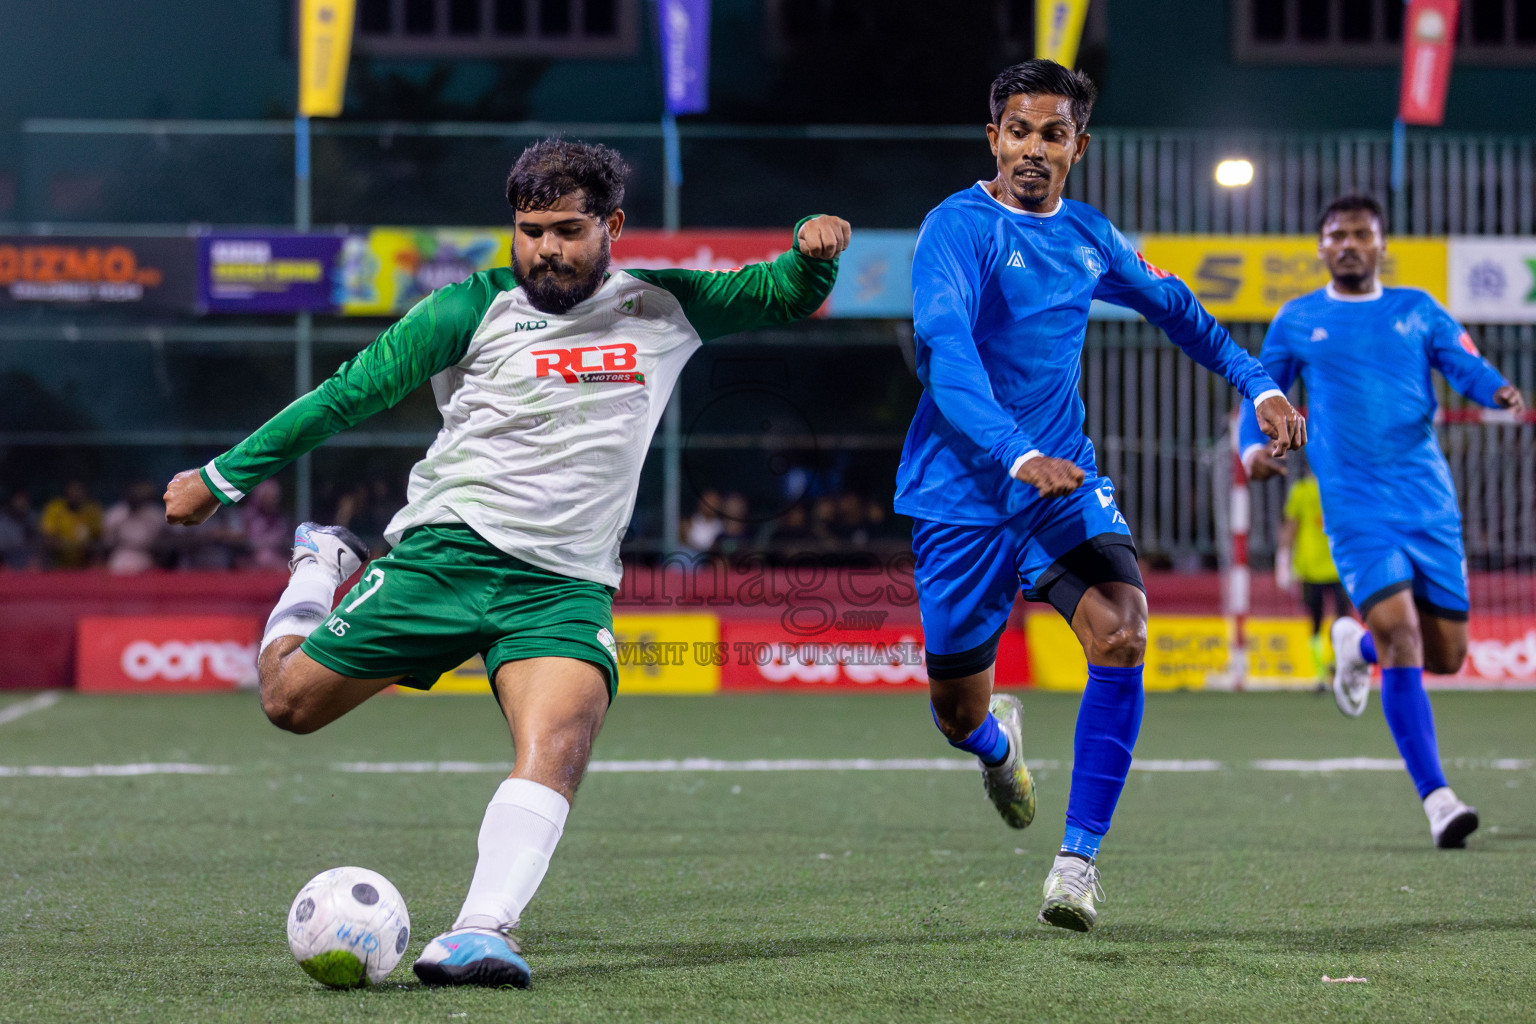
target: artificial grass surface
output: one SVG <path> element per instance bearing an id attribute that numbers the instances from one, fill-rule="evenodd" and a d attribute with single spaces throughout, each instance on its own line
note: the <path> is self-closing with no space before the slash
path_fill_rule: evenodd
<path id="1" fill-rule="evenodd" d="M 266 724 L 251 696 L 78 697 L 0 726 L 0 766 L 182 762 L 228 768 L 224 774 L 0 780 L 0 1021 L 978 1021 L 1513 1021 L 1536 1020 L 1536 736 L 1536 693 L 1434 695 L 1450 782 L 1483 812 L 1466 852 L 1434 851 L 1409 781 L 1400 771 L 1296 773 L 1253 770 L 1256 758 L 1395 757 L 1378 709 L 1349 722 L 1324 698 L 1301 694 L 1151 695 L 1137 758 L 1221 761 L 1222 770 L 1133 772 L 1100 860 L 1107 895 L 1097 932 L 1085 936 L 1036 925 L 1041 883 L 1063 826 L 1075 697 L 1026 692 L 1026 739 L 1041 791 L 1037 823 L 1020 833 L 1001 825 L 972 771 L 596 773 L 587 778 L 549 874 L 519 930 L 535 979 L 531 991 L 433 990 L 417 986 L 408 964 L 456 912 L 473 867 L 476 828 L 499 774 L 346 774 L 333 765 L 355 761 L 508 761 L 511 752 L 491 698 L 379 698 L 312 737 L 290 737 Z M 620 698 L 598 743 L 597 759 L 950 757 L 917 695 Z M 415 934 L 387 986 L 349 993 L 321 989 L 290 958 L 283 921 L 294 892 L 319 869 L 343 864 L 367 866 L 387 875 L 407 898 Z M 1367 977 L 1367 984 L 1324 985 L 1322 975 Z"/>

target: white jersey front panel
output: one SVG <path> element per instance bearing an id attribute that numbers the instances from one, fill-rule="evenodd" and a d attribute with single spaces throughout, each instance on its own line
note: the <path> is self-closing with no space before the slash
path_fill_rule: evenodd
<path id="1" fill-rule="evenodd" d="M 491 302 L 461 362 L 431 378 L 443 422 L 438 438 L 410 474 L 406 506 L 390 521 L 385 538 L 396 545 L 406 530 L 421 525 L 462 522 L 499 549 L 540 568 L 618 588 L 621 580 L 619 545 L 633 511 L 641 469 L 652 437 L 684 364 L 701 343 L 672 293 L 616 271 L 594 295 L 561 317 L 542 313 L 530 306 L 522 287 L 501 293 Z"/>

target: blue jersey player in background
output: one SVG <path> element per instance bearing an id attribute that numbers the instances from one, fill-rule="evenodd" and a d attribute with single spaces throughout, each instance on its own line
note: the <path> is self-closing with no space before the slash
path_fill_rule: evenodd
<path id="1" fill-rule="evenodd" d="M 1308 457 L 1320 487 L 1326 533 L 1343 583 L 1370 630 L 1347 617 L 1334 622 L 1335 696 L 1343 713 L 1357 718 L 1367 705 L 1371 664 L 1380 664 L 1383 713 L 1423 804 L 1436 847 L 1459 848 L 1478 824 L 1477 812 L 1460 800 L 1447 784 L 1440 763 L 1431 708 L 1422 683 L 1422 671 L 1456 673 L 1467 655 L 1469 600 L 1460 514 L 1449 469 L 1432 426 L 1437 403 L 1430 370 L 1438 370 L 1455 390 L 1481 405 L 1524 413 L 1523 396 L 1480 356 L 1469 335 L 1430 295 L 1413 288 L 1382 288 L 1377 271 L 1386 246 L 1383 209 L 1369 196 L 1343 196 L 1328 206 L 1319 221 L 1319 255 L 1332 277 L 1327 287 L 1287 303 L 1272 322 L 1260 358 L 1280 387 L 1288 389 L 1298 377 L 1305 385 L 1312 437 Z M 1244 462 L 1254 480 L 1285 472 L 1263 439 L 1258 422 L 1249 417 L 1243 427 Z"/>
<path id="2" fill-rule="evenodd" d="M 917 371 L 924 389 L 900 459 L 895 509 L 913 518 L 917 582 L 934 721 L 953 745 L 979 756 L 987 793 L 1009 825 L 1022 829 L 1033 817 L 1036 795 L 1021 752 L 1021 705 L 1012 697 L 991 695 L 998 640 L 1017 594 L 1052 604 L 1070 623 L 1086 652 L 1090 676 L 1078 716 L 1065 839 L 1046 880 L 1041 922 L 1086 932 L 1096 923 L 1097 852 L 1124 783 L 1141 720 L 1147 605 L 1129 530 L 1115 503 L 1113 483 L 1097 474 L 1094 448 L 1083 433 L 1084 407 L 1079 395 L 1080 363 L 1091 299 L 1104 299 L 1137 310 L 1201 364 L 1229 379 L 1257 408 L 1277 455 L 1304 444 L 1304 423 L 1256 360 L 1240 349 L 1178 279 L 1150 267 L 1100 212 L 1060 197 L 1070 168 L 1083 156 L 1095 90 L 1088 78 L 1051 61 L 1031 60 L 1007 69 L 992 84 L 989 135 L 998 175 L 945 199 L 924 221 L 913 260 Z"/>

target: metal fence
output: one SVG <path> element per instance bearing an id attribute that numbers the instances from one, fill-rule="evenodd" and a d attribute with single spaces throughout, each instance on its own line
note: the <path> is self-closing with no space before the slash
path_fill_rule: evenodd
<path id="1" fill-rule="evenodd" d="M 283 224 L 294 219 L 293 124 L 287 121 L 185 121 L 30 119 L 0 138 L 0 201 L 0 223 L 61 231 L 73 225 Z M 692 124 L 681 127 L 684 182 L 676 199 L 680 226 L 782 226 L 813 210 L 834 210 L 865 227 L 912 227 L 944 196 L 994 171 L 981 126 L 755 126 Z M 1069 182 L 1069 195 L 1099 207 L 1126 232 L 1309 232 L 1321 207 L 1343 190 L 1389 195 L 1390 133 L 1243 133 L 1101 129 Z M 661 225 L 667 204 L 660 126 L 647 123 L 371 123 L 326 121 L 313 124 L 313 220 L 325 224 L 486 224 L 505 220 L 500 184 L 511 161 L 528 141 L 555 133 L 614 144 L 625 153 L 634 170 L 626 206 L 635 225 Z M 1409 130 L 1404 188 L 1390 198 L 1396 231 L 1411 234 L 1536 234 L 1536 136 L 1468 135 Z M 1252 185 L 1228 190 L 1212 179 L 1217 161 L 1244 156 L 1256 166 Z"/>
<path id="2" fill-rule="evenodd" d="M 993 171 L 980 126 L 684 126 L 685 183 L 675 205 L 663 201 L 660 127 L 648 124 L 370 124 L 327 122 L 316 125 L 312 206 L 317 223 L 494 223 L 504 219 L 498 181 L 526 141 L 556 132 L 622 146 L 636 168 L 628 204 L 636 224 L 657 224 L 670 204 L 685 226 L 785 225 L 809 210 L 835 210 L 868 227 L 911 227 L 943 196 Z M 189 232 L 198 224 L 283 224 L 294 213 L 291 122 L 28 121 L 15 133 L 0 133 L 0 178 L 14 182 L 8 205 L 0 187 L 0 231 Z M 1388 193 L 1390 138 L 1387 132 L 1320 135 L 1101 130 L 1070 182 L 1069 194 L 1098 206 L 1126 232 L 1309 232 L 1319 209 L 1342 190 Z M 1145 322 L 1094 322 L 1082 365 L 1088 429 L 1144 553 L 1183 567 L 1213 561 L 1220 546 L 1215 509 L 1224 492 L 1212 469 L 1233 400 L 1229 386 L 1192 364 Z M 1391 197 L 1398 231 L 1411 234 L 1536 235 L 1536 137 L 1475 137 L 1415 130 L 1409 134 L 1406 187 Z M 1453 424 L 1442 429 L 1466 517 L 1469 558 L 1492 564 L 1536 557 L 1533 428 Z M 298 345 L 303 325 L 224 326 L 44 322 L 34 318 L 0 320 L 0 342 L 91 337 L 149 345 L 158 354 L 166 344 Z M 215 443 L 208 431 L 99 430 L 88 437 L 24 427 L 0 435 L 0 447 L 92 445 L 186 447 Z M 1529 395 L 1536 389 L 1536 337 L 1530 326 L 1476 330 L 1484 353 Z M 890 325 L 801 328 L 780 341 L 805 346 L 892 345 Z M 1261 560 L 1271 553 L 1281 491 L 1273 484 L 1256 495 L 1253 549 Z M 659 499 L 669 510 L 663 536 L 675 536 L 680 434 L 673 416 L 659 442 L 672 471 Z M 1240 155 L 1255 162 L 1254 184 L 1234 191 L 1216 186 L 1211 171 L 1219 160 Z M 898 428 L 885 427 L 848 444 L 893 460 L 902 443 Z M 361 326 L 330 326 L 318 331 L 320 342 L 356 346 L 369 334 Z M 1232 324 L 1237 340 L 1256 351 L 1263 325 Z M 295 360 L 295 384 L 306 387 L 308 360 Z M 398 447 L 407 437 L 353 437 Z M 742 439 L 743 448 L 760 448 L 761 436 Z"/>

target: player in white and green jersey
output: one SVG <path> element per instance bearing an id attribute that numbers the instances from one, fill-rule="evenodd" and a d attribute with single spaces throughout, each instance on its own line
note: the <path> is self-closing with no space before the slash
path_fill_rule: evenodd
<path id="1" fill-rule="evenodd" d="M 527 986 L 530 972 L 510 934 L 548 867 L 617 681 L 610 601 L 621 580 L 619 541 L 632 513 L 645 452 L 683 366 L 701 344 L 724 334 L 807 318 L 827 300 L 850 233 L 846 221 L 828 215 L 801 220 L 789 250 L 773 261 L 724 272 L 609 270 L 611 241 L 623 230 L 624 163 L 608 147 L 547 139 L 525 149 L 508 176 L 507 197 L 515 213 L 512 263 L 434 292 L 314 391 L 291 404 L 234 449 L 173 479 L 166 493 L 167 521 L 195 526 L 331 436 L 396 403 L 429 380 L 444 420 L 439 436 L 410 475 L 407 504 L 387 527 L 392 553 L 375 561 L 332 613 L 333 594 L 366 560 L 367 551 L 344 529 L 305 523 L 296 534 L 290 583 L 268 621 L 259 662 L 263 710 L 278 727 L 303 734 L 321 728 L 393 683 L 428 688 L 443 671 L 481 653 L 516 745 L 514 770 L 492 799 L 479 834 L 479 859 L 464 906 L 450 931 L 431 941 L 414 968 L 427 983 Z"/>

